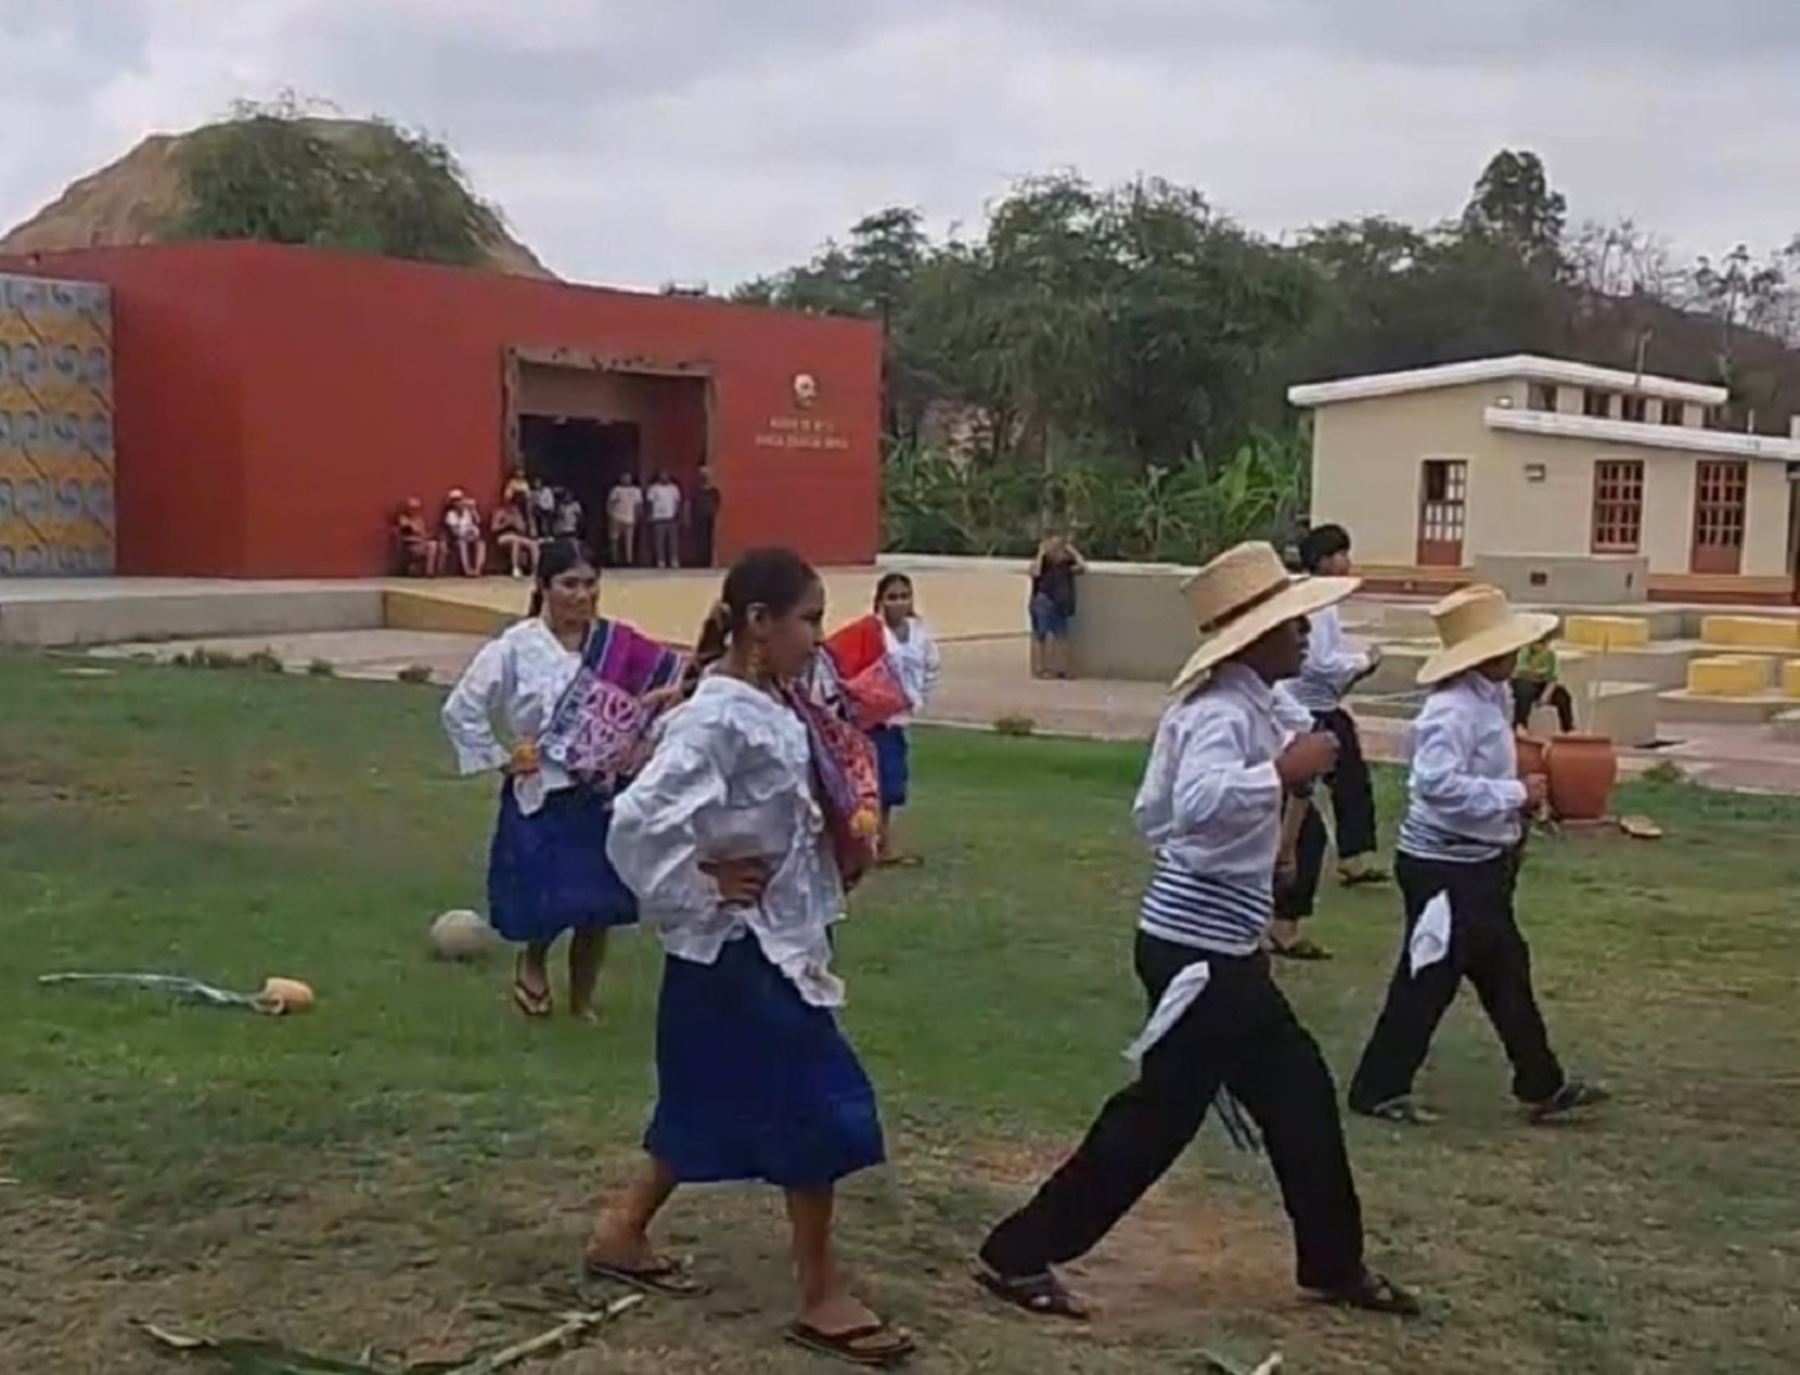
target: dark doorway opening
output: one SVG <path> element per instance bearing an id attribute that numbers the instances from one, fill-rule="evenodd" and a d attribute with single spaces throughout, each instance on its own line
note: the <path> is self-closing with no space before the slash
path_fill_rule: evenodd
<path id="1" fill-rule="evenodd" d="M 604 515 L 607 493 L 626 472 L 639 472 L 641 436 L 638 424 L 627 421 L 605 421 L 561 415 L 524 414 L 519 417 L 520 450 L 527 479 L 572 494 L 583 508 L 579 536 L 598 558 L 605 554 Z"/>
<path id="2" fill-rule="evenodd" d="M 698 489 L 701 469 L 707 460 L 711 398 L 709 377 L 702 372 L 672 374 L 609 366 L 603 361 L 570 354 L 537 355 L 513 352 L 513 383 L 508 392 L 508 422 L 515 446 L 509 458 L 529 479 L 571 493 L 581 503 L 581 536 L 600 559 L 608 555 L 608 497 L 623 475 L 633 474 L 646 489 L 658 475 L 666 475 L 680 490 L 678 530 L 691 538 L 690 503 Z M 641 502 L 634 563 L 647 567 L 652 563 L 649 501 Z"/>

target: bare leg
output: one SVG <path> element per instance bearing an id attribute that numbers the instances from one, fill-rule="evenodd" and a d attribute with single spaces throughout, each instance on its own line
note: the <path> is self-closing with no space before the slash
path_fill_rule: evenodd
<path id="1" fill-rule="evenodd" d="M 593 1006 L 594 992 L 606 951 L 607 933 L 603 927 L 573 931 L 568 953 L 570 1011 L 577 1019 L 594 1020 Z"/>
<path id="2" fill-rule="evenodd" d="M 585 1251 L 586 1258 L 590 1263 L 630 1270 L 647 1270 L 660 1263 L 648 1240 L 648 1228 L 677 1187 L 670 1167 L 650 1156 L 640 1172 L 624 1190 L 601 1208 Z"/>
<path id="3" fill-rule="evenodd" d="M 835 1191 L 830 1186 L 816 1190 L 787 1190 L 786 1199 L 792 1230 L 800 1322 L 824 1334 L 834 1335 L 879 1323 L 880 1319 L 851 1294 L 844 1276 L 837 1264 L 832 1243 Z"/>

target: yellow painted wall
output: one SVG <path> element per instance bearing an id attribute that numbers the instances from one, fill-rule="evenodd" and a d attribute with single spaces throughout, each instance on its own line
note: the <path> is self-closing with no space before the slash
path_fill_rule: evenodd
<path id="1" fill-rule="evenodd" d="M 104 286 L 0 274 L 0 576 L 101 574 L 113 571 L 115 548 L 111 295 Z"/>
<path id="2" fill-rule="evenodd" d="M 1465 459 L 1469 464 L 1465 565 L 1481 554 L 1587 555 L 1591 553 L 1594 465 L 1601 461 L 1640 461 L 1644 464 L 1645 490 L 1640 550 L 1653 574 L 1684 574 L 1690 571 L 1696 465 L 1704 456 L 1625 443 L 1610 443 L 1492 430 L 1482 415 L 1503 396 L 1522 407 L 1524 383 L 1474 385 L 1322 406 L 1314 412 L 1314 522 L 1341 522 L 1354 532 L 1357 560 L 1369 564 L 1409 565 L 1415 563 L 1421 464 L 1429 458 Z M 1783 463 L 1751 459 L 1742 575 L 1778 578 L 1786 571 L 1790 490 Z M 1527 481 L 1526 468 L 1539 463 L 1546 472 L 1542 481 Z"/>
<path id="3" fill-rule="evenodd" d="M 1313 523 L 1340 522 L 1353 532 L 1355 560 L 1368 564 L 1410 565 L 1416 561 L 1420 468 L 1423 458 L 1470 459 L 1471 514 L 1482 500 L 1479 490 L 1493 438 L 1481 418 L 1483 409 L 1508 389 L 1489 384 L 1424 392 L 1320 407 L 1314 414 Z"/>

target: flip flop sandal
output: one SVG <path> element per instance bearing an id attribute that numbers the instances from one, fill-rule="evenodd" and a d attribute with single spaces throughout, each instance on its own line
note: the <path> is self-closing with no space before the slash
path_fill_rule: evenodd
<path id="1" fill-rule="evenodd" d="M 795 1322 L 787 1328 L 785 1336 L 789 1342 L 810 1351 L 862 1367 L 875 1368 L 891 1368 L 907 1360 L 916 1351 L 916 1344 L 908 1334 L 880 1321 L 838 1333 L 826 1333 L 804 1322 Z M 878 1345 L 868 1345 L 877 1339 L 885 1339 Z"/>
<path id="2" fill-rule="evenodd" d="M 1278 942 L 1271 942 L 1270 953 L 1278 958 L 1306 961 L 1322 961 L 1334 958 L 1330 952 L 1305 937 L 1285 945 Z"/>
<path id="3" fill-rule="evenodd" d="M 1339 885 L 1346 889 L 1366 886 L 1386 884 L 1391 881 L 1391 876 L 1386 870 L 1374 868 L 1339 874 Z"/>
<path id="4" fill-rule="evenodd" d="M 1089 1310 L 1049 1271 L 1026 1277 L 1004 1277 L 984 1265 L 973 1273 L 975 1281 L 997 1298 L 1034 1316 L 1059 1318 L 1080 1322 L 1086 1322 L 1090 1316 Z"/>
<path id="5" fill-rule="evenodd" d="M 520 1013 L 529 1018 L 540 1019 L 550 1017 L 554 1010 L 554 997 L 548 986 L 540 990 L 532 988 L 523 978 L 522 965 L 516 967 L 511 996 L 514 1006 Z"/>
<path id="6" fill-rule="evenodd" d="M 662 1260 L 645 1267 L 627 1267 L 610 1265 L 584 1258 L 583 1269 L 588 1278 L 621 1284 L 649 1295 L 679 1298 L 695 1297 L 705 1293 L 705 1286 L 688 1275 L 685 1262 L 677 1260 Z"/>
<path id="7" fill-rule="evenodd" d="M 1374 1270 L 1366 1270 L 1352 1284 L 1338 1289 L 1314 1292 L 1313 1297 L 1322 1304 L 1405 1317 L 1418 1317 L 1422 1310 L 1417 1298 Z"/>

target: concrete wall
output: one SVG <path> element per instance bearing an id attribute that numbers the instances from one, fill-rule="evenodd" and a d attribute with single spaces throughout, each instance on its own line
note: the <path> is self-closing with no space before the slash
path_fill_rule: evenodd
<path id="1" fill-rule="evenodd" d="M 1485 424 L 1482 412 L 1503 396 L 1522 404 L 1508 385 L 1481 384 L 1324 406 L 1314 414 L 1314 522 L 1342 522 L 1354 533 L 1356 560 L 1367 565 L 1415 565 L 1421 465 L 1427 459 L 1463 459 L 1469 463 L 1464 562 L 1483 554 L 1587 555 L 1591 552 L 1595 464 L 1602 461 L 1638 461 L 1644 464 L 1645 488 L 1640 550 L 1653 574 L 1684 574 L 1690 572 L 1696 469 L 1705 456 L 1631 444 L 1494 431 Z M 1783 463 L 1750 459 L 1746 539 L 1741 574 L 1752 577 L 1781 577 L 1788 571 L 1789 487 Z M 1542 464 L 1544 479 L 1528 480 L 1527 468 Z M 1579 391 L 1564 387 L 1559 404 L 1573 392 L 1579 405 Z"/>
<path id="2" fill-rule="evenodd" d="M 1201 639 L 1182 588 L 1194 570 L 1156 565 L 1113 565 L 1091 568 L 1079 579 L 1078 608 L 1071 639 L 1071 668 L 1078 677 L 1172 682 Z"/>
<path id="3" fill-rule="evenodd" d="M 711 376 L 710 435 L 684 432 L 683 453 L 705 440 L 723 500 L 717 534 L 721 559 L 758 544 L 791 544 L 818 563 L 869 563 L 880 547 L 880 327 L 865 322 L 618 291 L 353 255 L 249 243 L 203 243 L 76 251 L 0 262 L 0 268 L 101 282 L 113 288 L 116 311 L 120 572 L 268 577 L 373 575 L 386 571 L 390 513 L 403 498 L 465 487 L 486 504 L 498 497 L 505 470 L 504 370 L 507 351 L 578 352 L 622 369 Z M 801 412 L 792 385 L 800 372 L 818 380 L 817 404 Z"/>

